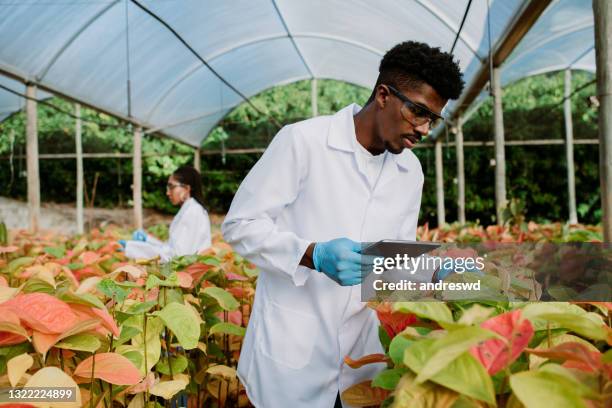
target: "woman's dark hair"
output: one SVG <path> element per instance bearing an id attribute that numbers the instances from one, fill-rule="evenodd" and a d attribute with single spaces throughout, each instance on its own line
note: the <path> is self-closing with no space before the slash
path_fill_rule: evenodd
<path id="1" fill-rule="evenodd" d="M 200 173 L 196 169 L 191 166 L 182 166 L 173 173 L 173 177 L 179 182 L 186 185 L 190 185 L 190 193 L 193 198 L 205 209 L 202 187 L 202 182 Z"/>

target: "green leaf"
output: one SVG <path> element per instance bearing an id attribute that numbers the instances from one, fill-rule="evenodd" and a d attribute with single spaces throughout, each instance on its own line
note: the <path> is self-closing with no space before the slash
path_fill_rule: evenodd
<path id="1" fill-rule="evenodd" d="M 376 376 L 372 382 L 372 386 L 377 387 L 389 390 L 394 390 L 396 387 L 400 379 L 408 370 L 408 369 L 401 367 L 398 367 L 390 369 L 386 369 L 382 371 Z"/>
<path id="2" fill-rule="evenodd" d="M 24 353 L 28 353 L 33 351 L 31 343 L 27 342 L 21 343 L 16 345 L 0 347 L 0 356 L 5 357 L 7 361 L 15 357 Z"/>
<path id="3" fill-rule="evenodd" d="M 161 311 L 154 312 L 153 314 L 160 317 L 165 325 L 175 334 L 181 346 L 187 350 L 196 348 L 200 335 L 200 326 L 198 321 L 191 310 L 183 304 L 175 303 L 170 303 L 164 307 Z"/>
<path id="4" fill-rule="evenodd" d="M 146 301 L 148 302 L 137 303 L 130 306 L 125 312 L 125 313 L 132 314 L 140 314 L 148 312 L 151 309 L 156 305 L 157 305 L 157 301 Z"/>
<path id="5" fill-rule="evenodd" d="M 441 302 L 435 302 L 426 301 L 422 302 L 395 302 L 393 305 L 393 310 L 408 313 L 413 313 L 419 317 L 428 319 L 440 323 L 453 323 L 452 313 L 445 303 Z"/>
<path id="6" fill-rule="evenodd" d="M 76 270 L 84 268 L 86 266 L 82 263 L 78 262 L 74 263 L 70 263 L 66 266 L 71 270 Z"/>
<path id="7" fill-rule="evenodd" d="M 393 338 L 390 344 L 389 349 L 389 356 L 392 360 L 396 366 L 403 363 L 404 355 L 406 348 L 410 346 L 414 342 L 406 338 L 400 334 L 399 334 Z"/>
<path id="8" fill-rule="evenodd" d="M 528 408 L 586 408 L 585 403 L 570 381 L 558 374 L 544 371 L 526 371 L 515 374 L 510 377 L 510 385 L 517 398 Z"/>
<path id="9" fill-rule="evenodd" d="M 80 333 L 72 336 L 67 337 L 54 345 L 55 347 L 65 349 L 76 351 L 84 351 L 92 353 L 100 348 L 101 344 L 100 340 L 96 336 L 89 334 L 84 333 Z"/>
<path id="10" fill-rule="evenodd" d="M 394 402 L 393 407 L 428 408 L 451 408 L 459 396 L 457 393 L 432 382 L 418 383 L 414 380 L 412 373 L 407 372 L 400 380 L 394 393 Z"/>
<path id="11" fill-rule="evenodd" d="M 65 249 L 61 247 L 44 247 L 44 252 L 54 257 L 59 259 L 64 257 L 65 255 Z"/>
<path id="12" fill-rule="evenodd" d="M 141 368 L 142 368 L 144 363 L 144 359 L 143 355 L 140 351 L 134 350 L 128 350 L 120 354 L 122 355 L 132 362 L 136 367 Z"/>
<path id="13" fill-rule="evenodd" d="M 239 302 L 235 299 L 233 295 L 221 288 L 217 287 L 207 287 L 201 292 L 215 299 L 224 310 L 231 311 L 237 310 L 239 306 Z"/>
<path id="14" fill-rule="evenodd" d="M 164 326 L 163 321 L 158 317 L 147 318 L 146 342 L 147 364 L 146 372 L 148 371 L 158 362 L 161 355 L 161 343 L 160 336 Z M 145 347 L 144 332 L 132 338 L 132 344 L 143 356 L 143 364 L 144 362 L 144 353 Z M 140 322 L 140 328 L 143 328 L 144 315 L 136 315 L 132 317 L 138 318 L 130 322 L 131 325 L 134 322 Z M 144 365 L 140 367 L 144 369 Z"/>
<path id="15" fill-rule="evenodd" d="M 612 363 L 612 348 L 604 353 L 602 357 L 602 361 L 603 363 L 608 364 Z"/>
<path id="16" fill-rule="evenodd" d="M 158 298 L 159 303 L 160 307 L 164 307 L 168 304 L 173 302 L 180 303 L 184 303 L 184 294 L 180 288 L 164 288 L 160 294 Z"/>
<path id="17" fill-rule="evenodd" d="M 494 405 L 495 403 L 495 393 L 492 381 L 490 377 L 480 362 L 475 359 L 469 352 L 465 352 L 455 359 L 449 364 L 433 376 L 430 381 L 437 383 L 465 395 L 488 403 Z M 404 364 L 416 373 L 421 372 L 426 365 L 427 361 L 436 351 L 434 347 L 436 340 L 430 339 L 425 339 L 415 342 L 405 350 Z"/>
<path id="18" fill-rule="evenodd" d="M 39 292 L 43 293 L 52 294 L 55 292 L 55 288 L 47 282 L 36 278 L 29 278 L 25 283 L 22 289 L 22 293 L 34 293 Z"/>
<path id="19" fill-rule="evenodd" d="M 478 304 L 474 304 L 473 306 L 463 312 L 458 322 L 459 324 L 466 325 L 472 325 L 479 324 L 485 321 L 494 311 L 494 309 L 484 307 Z"/>
<path id="20" fill-rule="evenodd" d="M 231 323 L 222 322 L 216 324 L 212 326 L 209 332 L 211 334 L 221 333 L 241 336 L 245 336 L 246 329 Z"/>
<path id="21" fill-rule="evenodd" d="M 114 298 L 119 303 L 125 300 L 129 294 L 129 290 L 125 288 L 120 287 L 113 279 L 106 278 L 97 283 L 96 288 L 102 293 L 106 296 L 110 298 Z"/>
<path id="22" fill-rule="evenodd" d="M 210 255 L 205 255 L 207 256 L 200 257 L 200 262 L 207 265 L 214 266 L 220 266 L 220 260 L 215 257 Z"/>
<path id="23" fill-rule="evenodd" d="M 174 271 L 167 279 L 163 280 L 154 275 L 149 275 L 147 279 L 145 288 L 147 291 L 155 287 L 163 286 L 166 287 L 174 287 L 179 286 L 178 276 Z"/>
<path id="24" fill-rule="evenodd" d="M 13 274 L 15 273 L 20 269 L 26 266 L 28 266 L 34 263 L 36 258 L 30 257 L 23 257 L 12 260 L 10 263 L 9 261 L 8 267 L 9 273 Z"/>
<path id="25" fill-rule="evenodd" d="M 391 340 L 388 334 L 385 329 L 381 326 L 378 327 L 378 332 L 379 340 L 384 350 L 388 350 L 390 345 Z"/>
<path id="26" fill-rule="evenodd" d="M 543 320 L 557 324 L 585 337 L 595 340 L 606 340 L 607 336 L 607 332 L 605 323 L 600 315 L 596 313 L 588 312 L 578 306 L 562 302 L 549 302 L 547 303 L 532 303 L 527 305 L 523 310 L 523 316 L 531 320 Z"/>
<path id="27" fill-rule="evenodd" d="M 121 327 L 121 331 L 120 336 L 115 345 L 119 345 L 124 343 L 130 340 L 135 336 L 141 333 L 142 331 L 141 329 L 134 327 L 133 327 L 122 325 Z"/>
<path id="28" fill-rule="evenodd" d="M 100 299 L 91 293 L 86 293 L 78 294 L 68 291 L 61 293 L 58 298 L 63 301 L 69 303 L 74 303 L 97 308 L 100 309 L 105 309 L 105 306 Z"/>
<path id="29" fill-rule="evenodd" d="M 434 375 L 447 366 L 455 359 L 480 342 L 493 337 L 500 337 L 493 332 L 476 326 L 459 329 L 449 332 L 443 337 L 435 341 L 430 349 L 431 354 L 422 370 L 418 374 L 416 378 L 417 382 L 421 383 L 429 379 Z"/>
<path id="30" fill-rule="evenodd" d="M 170 359 L 170 367 L 168 364 L 168 360 L 166 359 L 159 361 L 156 366 L 157 371 L 165 375 L 171 375 L 179 374 L 185 371 L 188 365 L 188 361 L 186 357 L 182 355 L 177 355 L 179 356 Z M 169 370 L 171 366 L 172 370 Z"/>

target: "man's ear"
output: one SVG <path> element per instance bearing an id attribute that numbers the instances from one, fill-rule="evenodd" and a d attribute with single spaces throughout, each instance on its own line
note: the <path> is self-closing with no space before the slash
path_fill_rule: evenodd
<path id="1" fill-rule="evenodd" d="M 387 99 L 390 97 L 388 90 L 385 86 L 379 85 L 378 85 L 376 89 L 375 98 L 376 103 L 379 108 L 383 109 L 387 103 Z"/>

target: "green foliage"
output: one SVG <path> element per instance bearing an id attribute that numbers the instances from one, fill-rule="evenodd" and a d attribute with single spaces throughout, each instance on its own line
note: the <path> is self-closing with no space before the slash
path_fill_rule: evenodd
<path id="1" fill-rule="evenodd" d="M 562 221 L 568 218 L 565 145 L 507 146 L 505 150 L 508 198 L 518 198 L 525 206 L 525 218 L 537 222 Z M 565 134 L 562 102 L 564 85 L 563 72 L 527 78 L 509 86 L 504 91 L 503 100 L 505 137 L 507 141 L 541 139 L 565 139 Z M 487 225 L 495 221 L 494 167 L 489 163 L 494 157 L 493 147 L 465 147 L 466 209 L 466 218 Z M 579 219 L 582 223 L 595 224 L 601 220 L 597 145 L 574 145 L 576 192 Z M 594 82 L 579 91 L 572 98 L 572 114 L 575 139 L 594 139 L 598 138 L 597 125 L 597 110 L 589 106 L 586 99 L 596 93 Z M 433 149 L 415 149 L 421 161 L 425 175 L 425 181 L 420 220 L 436 225 L 435 166 Z M 492 98 L 488 98 L 475 112 L 463 127 L 465 141 L 493 141 L 493 111 Z M 445 207 L 447 220 L 455 220 L 457 212 L 456 158 L 454 148 L 444 147 L 444 160 Z M 573 72 L 573 89 L 577 90 L 594 79 L 591 74 L 582 72 Z M 450 141 L 455 139 L 449 133 Z"/>
<path id="2" fill-rule="evenodd" d="M 565 150 L 563 145 L 508 147 L 506 151 L 508 196 L 525 204 L 524 218 L 540 222 L 568 219 Z M 552 73 L 525 79 L 509 86 L 504 91 L 504 120 L 506 140 L 563 139 L 565 135 L 563 117 L 563 73 Z M 179 166 L 193 162 L 193 149 L 169 139 L 148 136 L 143 139 L 143 206 L 173 213 L 178 210 L 167 201 L 164 188 L 168 176 Z M 202 150 L 220 151 L 237 148 L 265 148 L 279 129 L 267 116 L 259 114 L 249 104 L 240 104 L 214 128 L 202 144 Z M 205 198 L 208 209 L 217 212 L 226 212 L 239 185 L 260 154 L 203 154 L 201 164 Z M 465 147 L 466 217 L 486 225 L 495 221 L 494 170 L 489 161 L 494 157 L 493 147 Z M 88 201 L 92 200 L 93 186 L 96 180 L 95 205 L 104 207 L 127 206 L 131 204 L 131 159 L 85 159 L 85 181 Z M 266 90 L 252 98 L 252 102 L 282 125 L 311 118 L 310 81 L 299 82 Z M 601 220 L 598 171 L 598 147 L 594 145 L 575 145 L 575 167 L 579 217 L 581 222 L 595 224 Z M 130 130 L 111 117 L 83 108 L 82 113 L 85 118 L 104 122 L 107 126 L 83 121 L 84 152 L 115 152 L 130 153 L 132 149 L 132 135 Z M 39 104 L 39 145 L 41 153 L 65 153 L 74 151 L 74 119 Z M 71 202 L 75 200 L 75 161 L 71 159 L 40 161 L 43 201 Z M 370 90 L 332 80 L 319 80 L 318 85 L 318 109 L 320 115 L 330 114 L 353 102 L 363 105 L 369 96 Z M 597 138 L 597 111 L 588 105 L 587 98 L 595 93 L 595 84 L 590 84 L 575 94 L 572 99 L 574 134 L 575 139 Z M 419 148 L 414 151 L 421 161 L 426 178 L 419 222 L 434 226 L 436 222 L 435 175 L 433 148 Z M 0 140 L 0 156 L 19 156 L 25 153 L 25 119 L 23 113 L 17 113 L 0 125 Z M 0 195 L 26 198 L 25 157 L 0 161 Z M 464 126 L 465 141 L 493 141 L 492 100 L 487 98 Z M 456 165 L 454 148 L 444 147 L 444 174 L 446 219 L 456 219 Z M 573 76 L 574 90 L 593 80 L 590 74 L 575 72 Z M 52 102 L 66 110 L 74 109 L 70 103 L 54 97 Z"/>

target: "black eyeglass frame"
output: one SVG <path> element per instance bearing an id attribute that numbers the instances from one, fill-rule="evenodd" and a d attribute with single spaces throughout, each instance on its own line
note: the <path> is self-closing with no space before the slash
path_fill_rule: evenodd
<path id="1" fill-rule="evenodd" d="M 428 123 L 430 129 L 445 121 L 443 117 L 423 106 L 414 102 L 391 85 L 381 84 L 390 90 L 392 94 L 402 101 L 406 105 L 418 108 L 425 112 L 429 114 L 428 122 L 418 123 L 417 118 L 424 116 L 420 115 L 413 112 L 417 126 L 420 126 L 426 123 Z"/>

